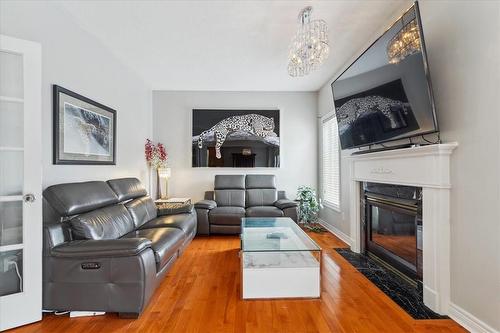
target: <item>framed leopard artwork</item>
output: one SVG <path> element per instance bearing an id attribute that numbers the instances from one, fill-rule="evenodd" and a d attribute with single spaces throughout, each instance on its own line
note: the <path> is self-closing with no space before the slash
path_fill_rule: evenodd
<path id="1" fill-rule="evenodd" d="M 236 110 L 193 109 L 192 118 L 192 167 L 231 167 L 235 168 L 270 167 L 279 167 L 280 163 L 280 110 Z"/>

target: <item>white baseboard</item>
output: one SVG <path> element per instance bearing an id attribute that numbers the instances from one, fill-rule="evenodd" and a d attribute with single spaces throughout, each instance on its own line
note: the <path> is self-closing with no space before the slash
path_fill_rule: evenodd
<path id="1" fill-rule="evenodd" d="M 339 229 L 332 225 L 321 219 L 318 219 L 318 223 L 321 225 L 330 232 L 339 238 L 344 242 L 350 247 L 352 243 L 352 239 L 346 234 Z"/>
<path id="2" fill-rule="evenodd" d="M 500 333 L 500 332 L 496 330 L 473 315 L 457 305 L 453 303 L 450 303 L 449 308 L 449 317 L 471 332 L 472 333 Z"/>

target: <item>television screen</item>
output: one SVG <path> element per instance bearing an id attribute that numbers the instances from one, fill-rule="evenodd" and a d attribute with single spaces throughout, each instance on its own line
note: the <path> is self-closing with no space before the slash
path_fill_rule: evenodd
<path id="1" fill-rule="evenodd" d="M 416 3 L 331 84 L 332 89 L 342 149 L 346 149 L 437 132 L 438 129 L 429 77 L 422 30 L 417 4 Z"/>

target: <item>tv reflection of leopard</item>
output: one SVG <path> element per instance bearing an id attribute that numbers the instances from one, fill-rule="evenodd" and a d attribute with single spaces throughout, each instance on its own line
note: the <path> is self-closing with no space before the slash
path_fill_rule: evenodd
<path id="1" fill-rule="evenodd" d="M 383 141 L 419 128 L 409 103 L 377 95 L 373 95 L 363 97 L 353 98 L 349 100 L 336 109 L 337 116 L 339 124 L 339 130 L 341 141 L 347 145 L 352 145 L 356 146 L 371 142 Z"/>

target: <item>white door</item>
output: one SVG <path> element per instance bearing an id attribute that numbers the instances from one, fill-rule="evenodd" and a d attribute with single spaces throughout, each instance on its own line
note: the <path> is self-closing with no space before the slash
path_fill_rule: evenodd
<path id="1" fill-rule="evenodd" d="M 42 307 L 42 219 L 41 176 L 41 46 L 36 43 L 0 35 L 0 331 L 40 320 Z"/>

